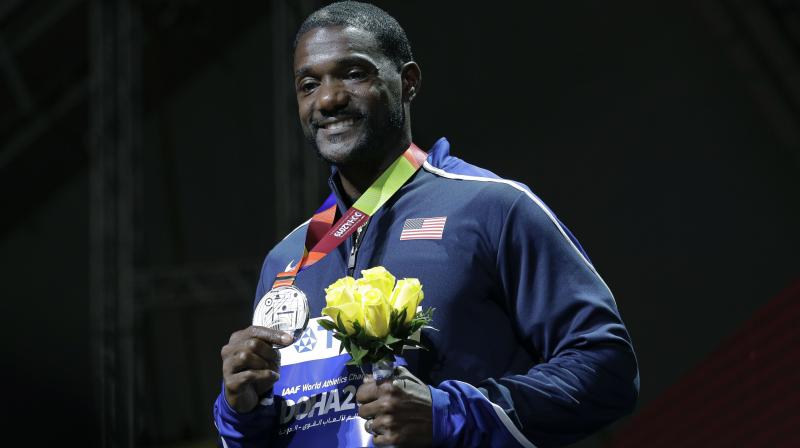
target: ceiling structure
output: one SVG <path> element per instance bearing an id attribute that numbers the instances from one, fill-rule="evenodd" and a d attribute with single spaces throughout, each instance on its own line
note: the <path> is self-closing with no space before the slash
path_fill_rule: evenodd
<path id="1" fill-rule="evenodd" d="M 70 179 L 87 168 L 88 158 L 89 101 L 90 2 L 86 0 L 31 1 L 9 0 L 0 4 L 0 198 L 5 218 L 0 221 L 0 235 L 19 224 Z M 189 79 L 221 56 L 237 38 L 268 14 L 268 5 L 262 1 L 227 5 L 224 9 L 212 2 L 186 1 L 152 1 L 140 2 L 142 22 L 142 103 L 145 114 L 167 99 Z"/>

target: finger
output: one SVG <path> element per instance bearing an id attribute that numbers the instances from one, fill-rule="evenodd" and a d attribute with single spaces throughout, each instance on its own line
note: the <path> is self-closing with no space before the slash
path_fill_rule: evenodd
<path id="1" fill-rule="evenodd" d="M 270 345 L 275 345 L 283 347 L 290 345 L 295 341 L 293 335 L 286 332 L 259 326 L 251 326 L 249 328 L 251 337 L 259 339 Z"/>
<path id="2" fill-rule="evenodd" d="M 274 348 L 271 344 L 267 344 L 263 340 L 254 338 L 249 338 L 247 339 L 235 341 L 222 347 L 221 352 L 221 358 L 224 360 L 236 354 L 241 351 L 249 351 L 254 353 L 267 361 L 273 361 L 280 365 L 280 352 Z"/>
<path id="3" fill-rule="evenodd" d="M 405 390 L 407 386 L 406 383 L 409 380 L 405 378 L 401 378 L 397 377 L 399 378 L 394 378 L 392 381 L 392 385 L 396 388 L 402 389 Z"/>
<path id="4" fill-rule="evenodd" d="M 364 383 L 360 386 L 358 388 L 356 392 L 356 401 L 359 403 L 367 403 L 375 400 L 378 396 L 377 385 L 373 382 L 371 383 Z"/>
<path id="5" fill-rule="evenodd" d="M 417 377 L 412 374 L 408 369 L 402 366 L 400 366 L 395 369 L 395 378 L 399 378 L 409 380 L 415 382 L 419 384 L 424 384 L 424 382 Z"/>
<path id="6" fill-rule="evenodd" d="M 358 415 L 365 419 L 373 418 L 384 413 L 388 410 L 386 405 L 384 401 L 380 400 L 376 400 L 367 403 L 361 404 L 358 408 Z"/>
<path id="7" fill-rule="evenodd" d="M 230 393 L 236 395 L 247 387 L 253 387 L 259 396 L 271 389 L 280 377 L 279 373 L 269 369 L 262 370 L 248 370 L 231 375 L 225 379 L 225 384 L 226 390 Z"/>
<path id="8" fill-rule="evenodd" d="M 372 427 L 373 419 L 368 419 L 365 419 L 364 426 L 364 430 L 368 433 L 372 434 L 373 432 Z"/>
<path id="9" fill-rule="evenodd" d="M 268 361 L 248 351 L 238 351 L 227 358 L 223 360 L 223 375 L 229 375 L 248 370 L 261 370 L 277 366 L 273 361 Z"/>
<path id="10" fill-rule="evenodd" d="M 403 389 L 399 386 L 402 385 L 402 378 L 399 382 L 395 379 L 388 381 L 379 383 L 377 386 L 377 397 L 388 396 L 397 396 L 403 392 Z"/>
<path id="11" fill-rule="evenodd" d="M 255 338 L 249 338 L 244 342 L 244 346 L 251 351 L 265 360 L 280 363 L 280 352 L 274 348 L 271 344 L 266 344 L 263 340 Z"/>
<path id="12" fill-rule="evenodd" d="M 283 347 L 290 345 L 295 341 L 291 334 L 281 331 L 259 326 L 251 326 L 247 328 L 236 332 L 231 335 L 230 344 L 235 344 L 235 343 L 246 339 L 253 338 L 259 339 L 268 344 Z"/>
<path id="13" fill-rule="evenodd" d="M 409 370 L 402 366 L 395 368 L 395 372 L 394 379 L 400 379 L 412 382 L 423 385 L 425 384 L 422 380 L 418 378 Z M 401 381 L 401 383 L 406 384 L 406 381 Z"/>
<path id="14" fill-rule="evenodd" d="M 399 440 L 396 433 L 390 431 L 386 433 L 376 433 L 373 437 L 373 444 L 376 446 L 391 446 L 398 445 Z M 373 427 L 374 433 L 376 431 Z"/>
<path id="15" fill-rule="evenodd" d="M 394 416 L 390 414 L 382 415 L 376 416 L 373 420 L 372 428 L 374 433 L 381 434 L 387 434 L 395 432 L 399 429 L 395 425 L 396 420 Z"/>

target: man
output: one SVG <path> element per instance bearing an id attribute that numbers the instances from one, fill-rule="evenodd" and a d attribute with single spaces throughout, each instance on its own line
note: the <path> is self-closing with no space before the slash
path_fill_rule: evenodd
<path id="1" fill-rule="evenodd" d="M 423 342 L 430 350 L 408 357 L 408 367 L 397 369 L 397 380 L 378 384 L 367 376 L 357 390 L 358 412 L 376 445 L 415 446 L 548 446 L 568 444 L 588 435 L 631 411 L 638 393 L 638 371 L 632 346 L 611 294 L 572 235 L 528 188 L 450 156 L 448 142 L 441 138 L 427 154 L 423 166 L 351 237 L 293 280 L 308 295 L 312 317 L 324 307 L 325 287 L 344 275 L 358 276 L 361 270 L 381 265 L 399 277 L 418 277 L 425 287 L 425 306 L 435 306 L 434 331 L 423 331 Z M 330 184 L 337 201 L 337 217 L 344 214 L 394 160 L 416 151 L 411 138 L 410 105 L 420 87 L 421 75 L 401 26 L 383 10 L 362 3 L 342 2 L 323 8 L 307 18 L 297 34 L 294 57 L 295 84 L 300 122 L 310 143 L 333 168 Z M 234 333 L 222 351 L 224 386 L 215 406 L 215 419 L 224 446 L 265 446 L 276 442 L 277 406 L 258 404 L 261 398 L 272 395 L 282 361 L 276 348 L 291 344 L 292 336 L 255 325 Z M 270 252 L 265 261 L 255 300 L 261 299 L 280 272 L 289 271 L 302 254 L 309 222 L 292 232 Z M 414 238 L 408 230 L 427 221 L 436 223 L 433 231 Z"/>

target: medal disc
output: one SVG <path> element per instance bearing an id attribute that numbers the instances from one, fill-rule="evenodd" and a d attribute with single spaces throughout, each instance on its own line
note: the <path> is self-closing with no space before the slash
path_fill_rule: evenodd
<path id="1" fill-rule="evenodd" d="M 256 307 L 253 317 L 253 325 L 261 326 L 291 333 L 296 340 L 305 331 L 309 318 L 309 305 L 306 295 L 298 288 L 294 286 L 282 286 L 271 290 L 264 295 Z"/>

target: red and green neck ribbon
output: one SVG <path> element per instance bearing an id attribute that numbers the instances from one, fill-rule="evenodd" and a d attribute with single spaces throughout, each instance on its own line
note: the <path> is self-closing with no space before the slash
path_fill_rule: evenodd
<path id="1" fill-rule="evenodd" d="M 314 214 L 308 225 L 303 257 L 291 270 L 279 273 L 273 284 L 273 288 L 292 285 L 297 274 L 318 262 L 337 247 L 359 228 L 403 186 L 422 165 L 427 157 L 426 153 L 412 143 L 410 147 L 387 168 L 340 219 L 334 223 L 337 208 L 335 195 L 331 194 Z"/>

